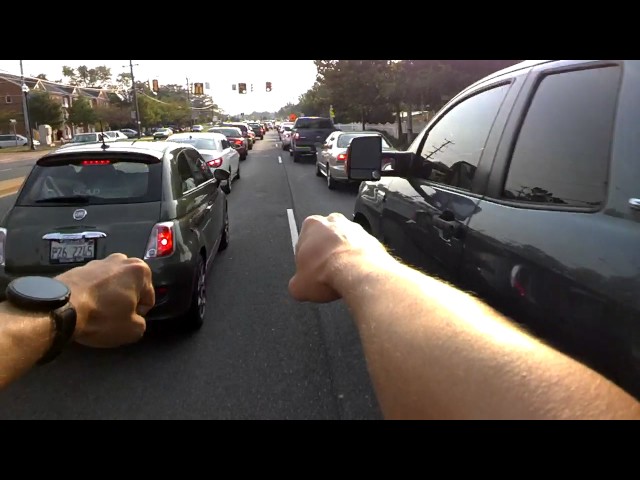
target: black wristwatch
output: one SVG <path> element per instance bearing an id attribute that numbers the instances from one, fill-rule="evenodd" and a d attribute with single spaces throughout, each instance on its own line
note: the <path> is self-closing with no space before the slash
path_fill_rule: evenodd
<path id="1" fill-rule="evenodd" d="M 54 337 L 50 348 L 37 363 L 41 365 L 49 362 L 57 357 L 71 340 L 75 331 L 77 315 L 75 310 L 69 301 L 71 294 L 70 289 L 62 282 L 53 278 L 37 276 L 24 276 L 10 282 L 6 289 L 7 300 L 14 306 L 32 312 L 49 312 L 54 328 Z"/>

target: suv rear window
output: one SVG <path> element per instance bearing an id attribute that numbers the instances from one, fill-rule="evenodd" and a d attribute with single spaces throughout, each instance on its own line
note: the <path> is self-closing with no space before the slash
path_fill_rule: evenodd
<path id="1" fill-rule="evenodd" d="M 209 131 L 210 132 L 220 133 L 228 137 L 230 136 L 233 137 L 237 137 L 242 136 L 242 131 L 239 131 L 239 129 L 231 128 L 213 128 L 209 129 Z"/>
<path id="2" fill-rule="evenodd" d="M 161 181 L 162 163 L 149 164 L 135 161 L 79 160 L 72 164 L 36 165 L 27 180 L 15 205 L 22 206 L 40 206 L 70 204 L 94 205 L 139 203 L 161 201 Z"/>
<path id="3" fill-rule="evenodd" d="M 333 129 L 335 128 L 331 120 L 323 118 L 299 118 L 295 123 L 294 128 L 299 129 Z"/>

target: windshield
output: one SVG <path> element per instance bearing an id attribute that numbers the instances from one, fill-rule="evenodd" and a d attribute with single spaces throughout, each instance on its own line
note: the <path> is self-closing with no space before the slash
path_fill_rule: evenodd
<path id="1" fill-rule="evenodd" d="M 199 150 L 222 150 L 220 143 L 216 139 L 202 138 L 176 138 L 170 137 L 169 141 L 173 142 L 182 143 L 188 144 L 193 146 Z"/>
<path id="2" fill-rule="evenodd" d="M 80 163 L 51 166 L 42 166 L 36 165 L 28 178 L 16 204 L 23 206 L 32 206 L 65 203 L 58 201 L 68 199 L 70 203 L 74 203 L 74 197 L 84 197 L 89 204 L 138 203 L 159 201 L 161 197 L 160 175 L 162 165 L 158 163 L 150 164 L 126 161 L 118 161 L 113 163 L 84 165 Z"/>

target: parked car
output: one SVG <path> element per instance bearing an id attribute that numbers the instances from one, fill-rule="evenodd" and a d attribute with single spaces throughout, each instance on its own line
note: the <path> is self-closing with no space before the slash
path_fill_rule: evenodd
<path id="1" fill-rule="evenodd" d="M 325 176 L 328 188 L 332 190 L 336 188 L 338 183 L 345 183 L 350 182 L 345 169 L 348 152 L 348 146 L 353 138 L 370 135 L 381 137 L 381 147 L 382 151 L 391 153 L 396 151 L 382 134 L 374 131 L 365 131 L 353 132 L 335 131 L 329 135 L 316 158 L 316 176 L 320 177 Z M 392 157 L 385 157 L 389 159 L 383 162 L 383 170 L 386 164 L 394 165 Z"/>
<path id="2" fill-rule="evenodd" d="M 470 291 L 610 379 L 640 399 L 640 231 L 640 137 L 635 133 L 640 122 L 640 61 L 528 61 L 486 77 L 461 92 L 441 109 L 413 142 L 406 153 L 395 155 L 394 171 L 381 171 L 380 154 L 370 155 L 375 138 L 355 138 L 350 145 L 348 169 L 350 178 L 363 180 L 355 203 L 354 220 L 389 246 L 393 253 L 407 262 Z"/>
<path id="3" fill-rule="evenodd" d="M 311 155 L 315 157 L 318 150 L 324 142 L 328 135 L 334 131 L 338 130 L 334 125 L 330 117 L 298 117 L 295 122 L 292 129 L 291 145 L 289 150 L 290 156 L 293 156 L 293 162 L 299 162 L 303 155 Z"/>
<path id="4" fill-rule="evenodd" d="M 103 132 L 114 141 L 125 141 L 129 140 L 128 136 L 122 132 L 120 131 L 105 131 L 107 132 Z"/>
<path id="5" fill-rule="evenodd" d="M 230 193 L 232 181 L 240 178 L 239 153 L 232 147 L 230 143 L 224 135 L 220 133 L 210 132 L 187 132 L 171 135 L 166 141 L 192 145 L 199 151 L 206 163 L 213 172 L 218 169 L 229 171 L 228 190 L 226 193 Z"/>
<path id="6" fill-rule="evenodd" d="M 172 129 L 168 128 L 161 128 L 156 130 L 153 134 L 154 141 L 155 140 L 165 140 L 174 133 Z"/>
<path id="7" fill-rule="evenodd" d="M 226 136 L 227 139 L 233 148 L 238 152 L 240 161 L 246 160 L 248 153 L 248 140 L 242 135 L 242 131 L 237 127 L 213 127 L 209 129 L 208 128 L 208 132 L 220 133 Z"/>
<path id="8" fill-rule="evenodd" d="M 191 131 L 194 132 L 202 132 L 204 131 L 204 127 L 201 125 L 194 125 L 191 127 Z"/>
<path id="9" fill-rule="evenodd" d="M 115 140 L 107 135 L 100 132 L 90 132 L 86 133 L 78 133 L 73 136 L 69 142 L 59 147 L 65 149 L 74 146 L 91 143 L 96 143 L 109 142 L 114 142 Z"/>
<path id="10" fill-rule="evenodd" d="M 128 137 L 129 138 L 136 138 L 138 137 L 138 133 L 137 131 L 132 129 L 131 129 L 126 128 L 118 130 Z"/>
<path id="11" fill-rule="evenodd" d="M 0 148 L 9 148 L 19 146 L 29 146 L 29 139 L 23 135 L 15 134 L 2 134 L 0 137 Z M 33 139 L 34 146 L 39 146 L 40 142 L 36 139 Z"/>
<path id="12" fill-rule="evenodd" d="M 144 259 L 152 270 L 156 302 L 146 319 L 153 321 L 179 318 L 184 325 L 197 330 L 205 320 L 207 272 L 217 252 L 227 247 L 229 240 L 229 224 L 226 195 L 219 190 L 220 183 L 228 178 L 228 172 L 223 170 L 210 171 L 198 150 L 188 144 L 141 142 L 131 143 L 117 142 L 104 149 L 98 144 L 81 145 L 58 150 L 39 159 L 26 179 L 13 205 L 0 224 L 0 285 L 2 293 L 12 279 L 26 275 L 56 275 L 71 268 L 117 252 Z"/>

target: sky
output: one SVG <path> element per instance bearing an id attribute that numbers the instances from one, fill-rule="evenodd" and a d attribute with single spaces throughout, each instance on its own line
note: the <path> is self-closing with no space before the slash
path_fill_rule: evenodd
<path id="1" fill-rule="evenodd" d="M 210 84 L 210 90 L 204 91 L 228 114 L 250 113 L 254 111 L 276 111 L 288 103 L 297 103 L 298 97 L 313 86 L 316 76 L 316 69 L 312 60 L 133 60 L 135 81 L 158 79 L 160 84 L 177 84 L 186 85 L 188 77 L 190 83 L 197 82 Z M 55 81 L 62 78 L 62 66 L 68 66 L 74 68 L 85 64 L 89 69 L 99 66 L 108 66 L 115 79 L 119 73 L 130 73 L 129 60 L 23 60 L 24 75 L 33 76 L 44 73 L 48 80 Z M 20 60 L 0 60 L 0 72 L 20 75 Z M 232 84 L 247 83 L 247 94 L 242 95 L 232 89 Z M 266 81 L 272 82 L 272 92 L 266 93 Z M 254 84 L 254 92 L 250 91 L 250 84 Z"/>

